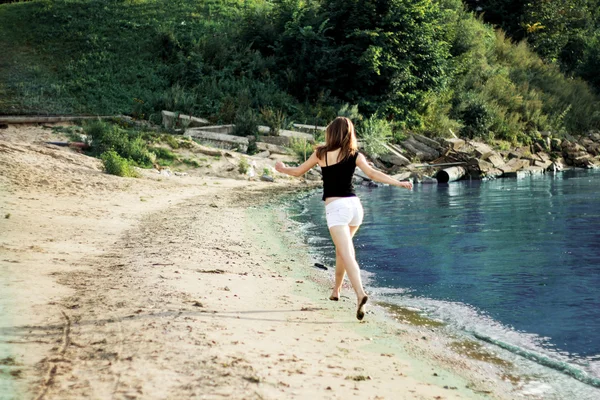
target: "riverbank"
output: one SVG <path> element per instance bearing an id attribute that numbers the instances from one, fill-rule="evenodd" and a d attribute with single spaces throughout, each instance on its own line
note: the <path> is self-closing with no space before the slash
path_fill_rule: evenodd
<path id="1" fill-rule="evenodd" d="M 1 133 L 0 160 L 3 166 L 0 232 L 2 288 L 0 299 L 0 399 L 156 398 L 344 398 L 498 398 L 508 398 L 495 381 L 465 359 L 457 364 L 436 354 L 436 335 L 408 329 L 401 335 L 375 307 L 362 325 L 354 319 L 354 303 L 347 298 L 337 304 L 326 300 L 328 277 L 314 269 L 306 248 L 275 204 L 281 196 L 307 187 L 293 180 L 276 183 L 253 182 L 208 176 L 162 176 L 148 172 L 138 179 L 127 179 L 103 174 L 99 161 L 64 148 L 45 145 L 46 133 L 39 128 Z M 412 346 L 418 339 L 427 346 Z"/>

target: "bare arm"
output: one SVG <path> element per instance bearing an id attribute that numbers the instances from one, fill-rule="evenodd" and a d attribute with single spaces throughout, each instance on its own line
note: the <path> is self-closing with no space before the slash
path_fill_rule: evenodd
<path id="1" fill-rule="evenodd" d="M 371 179 L 378 182 L 384 183 L 411 190 L 413 186 L 412 182 L 408 181 L 399 181 L 380 171 L 373 169 L 368 163 L 364 155 L 359 153 L 356 163 L 359 168 Z"/>
<path id="2" fill-rule="evenodd" d="M 303 175 L 318 163 L 318 159 L 314 151 L 311 156 L 304 163 L 297 167 L 288 167 L 282 162 L 276 162 L 275 169 L 279 172 L 298 177 Z"/>

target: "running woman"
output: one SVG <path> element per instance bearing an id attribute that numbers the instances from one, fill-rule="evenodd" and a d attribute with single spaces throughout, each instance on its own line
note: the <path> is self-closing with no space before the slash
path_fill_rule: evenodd
<path id="1" fill-rule="evenodd" d="M 326 129 L 325 144 L 318 146 L 309 159 L 297 167 L 287 167 L 283 162 L 277 162 L 275 168 L 279 172 L 298 177 L 304 174 L 317 164 L 321 167 L 323 180 L 323 198 L 325 206 L 327 224 L 336 249 L 336 260 L 335 285 L 329 300 L 338 301 L 345 274 L 347 274 L 357 297 L 357 309 L 356 316 L 358 320 L 363 320 L 365 313 L 365 305 L 368 301 L 368 297 L 364 290 L 361 279 L 359 266 L 355 258 L 355 251 L 352 239 L 363 220 L 363 210 L 360 200 L 356 196 L 352 182 L 354 171 L 357 166 L 372 180 L 411 190 L 413 186 L 410 181 L 399 181 L 378 170 L 373 169 L 368 163 L 364 155 L 358 152 L 358 146 L 354 126 L 350 119 L 343 117 L 338 117 L 329 124 Z"/>

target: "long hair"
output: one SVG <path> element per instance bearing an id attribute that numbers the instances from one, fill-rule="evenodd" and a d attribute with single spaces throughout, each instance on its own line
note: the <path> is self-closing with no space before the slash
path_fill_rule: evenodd
<path id="1" fill-rule="evenodd" d="M 316 154 L 319 159 L 323 159 L 326 155 L 327 152 L 341 149 L 337 161 L 340 162 L 351 156 L 354 156 L 358 150 L 358 146 L 354 126 L 351 120 L 345 117 L 337 117 L 327 126 L 326 131 L 325 144 L 317 147 Z"/>

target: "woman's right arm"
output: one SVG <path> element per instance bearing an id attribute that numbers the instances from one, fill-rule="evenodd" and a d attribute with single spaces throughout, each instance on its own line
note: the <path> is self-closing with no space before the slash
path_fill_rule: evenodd
<path id="1" fill-rule="evenodd" d="M 413 186 L 412 182 L 408 181 L 399 181 L 380 171 L 373 169 L 368 163 L 364 155 L 359 153 L 356 163 L 359 168 L 371 179 L 378 182 L 384 183 L 411 190 Z"/>
<path id="2" fill-rule="evenodd" d="M 298 177 L 304 174 L 318 163 L 318 159 L 314 151 L 311 156 L 304 163 L 297 167 L 288 167 L 282 162 L 276 162 L 275 169 L 279 172 Z"/>

